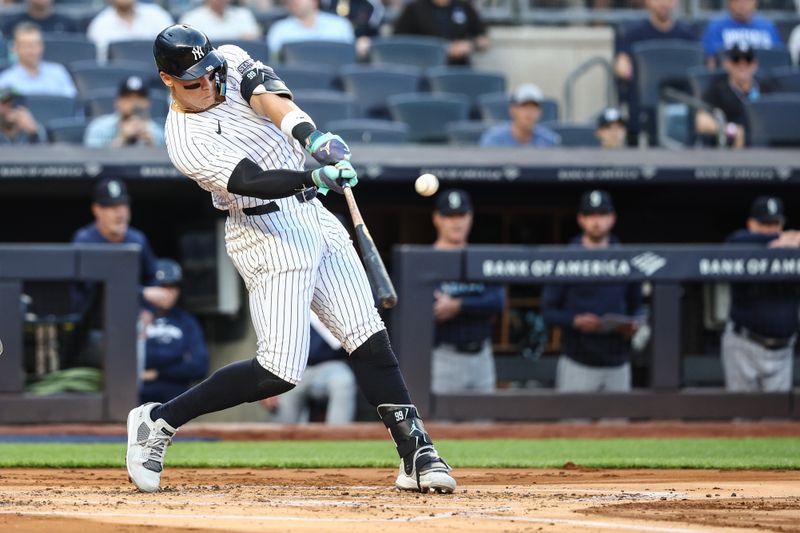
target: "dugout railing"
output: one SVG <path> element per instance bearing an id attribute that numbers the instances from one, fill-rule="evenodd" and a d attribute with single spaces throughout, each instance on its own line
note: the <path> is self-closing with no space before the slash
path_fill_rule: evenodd
<path id="1" fill-rule="evenodd" d="M 53 244 L 49 245 L 0 245 L 0 401 L 0 423 L 93 422 L 124 421 L 129 410 L 138 403 L 136 328 L 139 306 L 137 286 L 139 277 L 138 245 L 117 245 L 113 246 Z M 102 352 L 103 389 L 97 392 L 38 395 L 26 391 L 26 369 L 23 337 L 25 310 L 21 304 L 25 283 L 36 282 L 56 282 L 73 283 L 82 281 L 96 282 L 103 285 L 101 307 L 105 323 Z M 57 316 L 43 319 L 57 321 Z"/>
<path id="2" fill-rule="evenodd" d="M 420 410 L 427 418 L 455 420 L 486 419 L 527 421 L 584 418 L 673 419 L 800 418 L 800 396 L 796 390 L 785 393 L 731 393 L 719 388 L 681 388 L 681 283 L 755 281 L 761 282 L 800 281 L 800 255 L 796 249 L 774 249 L 722 246 L 620 246 L 600 251 L 591 251 L 569 247 L 511 247 L 471 246 L 462 251 L 434 251 L 429 246 L 395 246 L 393 253 L 393 272 L 399 303 L 393 311 L 391 324 L 393 344 L 411 394 Z M 648 282 L 652 285 L 650 323 L 652 331 L 649 367 L 649 387 L 626 393 L 559 393 L 551 389 L 522 389 L 500 390 L 492 394 L 458 394 L 438 395 L 431 393 L 431 353 L 434 337 L 432 293 L 439 282 L 457 280 L 517 284 L 631 282 Z"/>

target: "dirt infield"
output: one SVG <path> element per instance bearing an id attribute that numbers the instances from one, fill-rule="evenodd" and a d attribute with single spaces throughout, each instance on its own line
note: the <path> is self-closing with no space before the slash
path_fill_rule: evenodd
<path id="1" fill-rule="evenodd" d="M 46 470 L 0 469 L 0 531 L 61 532 L 65 533 L 154 531 L 317 532 L 410 532 L 603 531 L 607 530 L 677 532 L 720 531 L 723 527 L 800 533 L 800 471 L 589 470 L 567 465 L 561 470 L 496 470 L 458 469 L 459 490 L 453 495 L 425 495 L 399 492 L 392 487 L 394 472 L 387 469 L 287 470 L 265 469 L 167 469 L 162 493 L 141 495 L 132 488 L 123 469 Z"/>

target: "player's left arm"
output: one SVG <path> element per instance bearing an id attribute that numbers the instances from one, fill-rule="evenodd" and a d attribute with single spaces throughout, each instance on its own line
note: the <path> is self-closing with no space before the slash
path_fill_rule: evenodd
<path id="1" fill-rule="evenodd" d="M 324 165 L 334 165 L 343 161 L 349 161 L 351 153 L 349 148 L 342 138 L 329 132 L 325 133 L 318 130 L 312 119 L 291 100 L 291 93 L 283 82 L 267 67 L 256 64 L 244 73 L 240 85 L 241 94 L 255 112 L 268 118 L 286 134 L 298 140 L 316 161 Z"/>

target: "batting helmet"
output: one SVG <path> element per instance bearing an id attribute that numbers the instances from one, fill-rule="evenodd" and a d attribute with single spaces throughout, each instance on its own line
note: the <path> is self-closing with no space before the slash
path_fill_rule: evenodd
<path id="1" fill-rule="evenodd" d="M 173 260 L 164 258 L 157 260 L 157 263 L 155 275 L 157 285 L 161 286 L 170 285 L 179 285 L 182 280 L 182 270 L 179 264 Z"/>
<path id="2" fill-rule="evenodd" d="M 183 80 L 193 80 L 215 72 L 218 90 L 223 96 L 227 70 L 227 65 L 223 56 L 214 48 L 206 35 L 200 31 L 185 24 L 178 24 L 166 28 L 159 33 L 155 40 L 153 48 L 154 58 L 159 70 L 164 72 L 175 78 Z"/>

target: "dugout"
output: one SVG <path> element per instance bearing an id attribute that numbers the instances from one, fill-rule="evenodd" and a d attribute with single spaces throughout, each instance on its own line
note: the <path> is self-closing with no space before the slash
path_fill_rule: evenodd
<path id="1" fill-rule="evenodd" d="M 795 190 L 800 181 L 800 161 L 795 150 L 752 150 L 736 152 L 712 150 L 667 151 L 663 150 L 606 152 L 598 150 L 566 150 L 530 151 L 498 148 L 475 150 L 440 146 L 353 146 L 362 183 L 355 191 L 363 214 L 389 268 L 393 269 L 391 250 L 396 244 L 429 244 L 434 236 L 430 218 L 433 201 L 415 194 L 412 182 L 422 171 L 438 175 L 444 187 L 461 187 L 473 194 L 476 212 L 471 242 L 477 244 L 523 245 L 564 244 L 576 233 L 575 212 L 579 196 L 587 189 L 601 187 L 612 193 L 619 214 L 616 232 L 625 244 L 718 243 L 744 223 L 751 200 L 759 194 L 777 194 L 785 200 L 789 227 L 794 226 L 800 211 Z M 243 311 L 222 310 L 216 285 L 220 241 L 219 226 L 225 217 L 211 206 L 209 195 L 173 169 L 162 149 L 139 148 L 110 152 L 70 146 L 0 148 L 0 194 L 4 200 L 0 212 L 0 242 L 16 243 L 68 242 L 77 228 L 91 221 L 89 206 L 94 180 L 112 176 L 126 180 L 132 199 L 132 225 L 146 232 L 157 255 L 177 258 L 204 280 L 193 289 L 186 287 L 188 307 L 201 315 L 213 356 L 217 345 L 235 343 L 244 337 L 250 325 Z M 698 371 L 709 372 L 713 384 L 715 368 L 707 366 L 716 358 L 716 333 L 704 326 L 703 315 L 710 296 L 705 284 L 693 283 L 684 286 L 681 353 L 698 356 Z M 512 286 L 507 313 L 498 323 L 495 339 L 497 353 L 507 356 L 508 373 L 520 372 L 519 343 L 509 325 L 515 307 L 536 306 L 536 292 Z M 648 361 L 644 357 L 636 366 L 638 385 L 648 385 Z M 323 201 L 335 211 L 347 212 L 342 198 L 332 197 Z M 198 255 L 186 257 L 187 245 Z"/>

